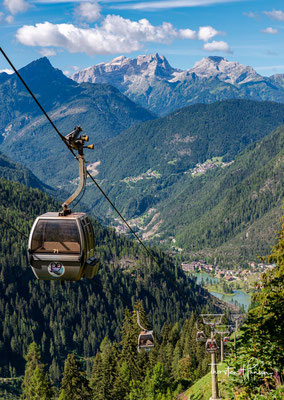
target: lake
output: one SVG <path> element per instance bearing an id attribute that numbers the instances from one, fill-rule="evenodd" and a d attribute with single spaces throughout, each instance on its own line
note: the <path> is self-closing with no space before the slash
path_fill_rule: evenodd
<path id="1" fill-rule="evenodd" d="M 244 308 L 247 313 L 249 307 L 251 303 L 251 296 L 248 294 L 247 294 L 240 290 L 234 290 L 234 295 L 224 295 L 219 293 L 213 292 L 210 291 L 211 294 L 220 299 L 229 303 L 239 305 L 243 305 Z"/>
<path id="2" fill-rule="evenodd" d="M 234 295 L 225 295 L 211 291 L 213 292 L 210 291 L 211 294 L 220 299 L 229 303 L 239 305 L 243 305 L 245 311 L 248 311 L 248 309 L 251 303 L 251 295 L 247 294 L 240 290 L 234 290 Z M 196 280 L 197 284 L 201 284 L 202 282 L 205 284 L 214 284 L 219 282 L 219 279 L 211 276 L 207 273 L 202 271 L 200 272 L 195 272 L 190 275 L 192 275 L 198 279 Z"/>

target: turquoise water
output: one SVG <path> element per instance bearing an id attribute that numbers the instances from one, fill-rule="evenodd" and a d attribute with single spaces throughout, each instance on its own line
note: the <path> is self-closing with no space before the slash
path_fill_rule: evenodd
<path id="1" fill-rule="evenodd" d="M 220 299 L 227 302 L 238 305 L 243 305 L 246 312 L 247 311 L 251 303 L 251 296 L 248 294 L 247 294 L 240 290 L 234 290 L 234 296 L 230 295 L 229 296 L 214 292 L 210 292 L 211 294 Z"/>
<path id="2" fill-rule="evenodd" d="M 219 279 L 211 276 L 208 273 L 204 272 L 195 272 L 190 275 L 192 275 L 197 278 L 197 284 L 201 284 L 202 280 L 203 280 L 205 284 L 209 283 L 210 284 L 218 283 Z"/>
<path id="3" fill-rule="evenodd" d="M 246 312 L 247 311 L 251 303 L 251 296 L 247 294 L 240 290 L 234 290 L 234 295 L 223 295 L 219 293 L 213 292 L 215 291 L 210 291 L 211 294 L 220 299 L 229 303 L 238 305 L 239 306 L 243 305 L 243 306 Z M 197 279 L 197 284 L 201 284 L 202 280 L 205 284 L 210 283 L 208 284 L 213 284 L 219 282 L 219 279 L 211 276 L 205 272 L 195 272 L 197 273 L 192 273 Z"/>

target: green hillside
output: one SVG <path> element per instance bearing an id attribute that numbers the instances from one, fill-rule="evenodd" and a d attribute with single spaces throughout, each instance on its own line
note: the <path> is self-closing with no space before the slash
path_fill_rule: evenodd
<path id="1" fill-rule="evenodd" d="M 200 311 L 204 307 L 214 308 L 212 297 L 200 287 L 186 277 L 182 271 L 174 264 L 170 257 L 157 250 L 152 250 L 159 261 L 159 267 L 151 262 L 138 245 L 124 236 L 117 237 L 113 230 L 105 230 L 95 221 L 96 256 L 101 260 L 99 274 L 91 281 L 85 280 L 60 286 L 58 282 L 37 281 L 27 264 L 26 251 L 27 242 L 17 232 L 1 222 L 0 228 L 0 373 L 2 377 L 22 374 L 24 366 L 23 354 L 26 353 L 28 345 L 33 341 L 38 343 L 46 361 L 50 363 L 50 371 L 54 381 L 58 380 L 63 367 L 62 361 L 69 352 L 73 351 L 84 357 L 90 357 L 94 354 L 104 337 L 108 336 L 112 340 L 119 340 L 121 325 L 126 304 L 132 305 L 137 299 L 142 299 L 150 321 L 156 332 L 160 331 L 164 323 L 183 321 L 193 311 Z M 0 178 L 0 216 L 27 236 L 35 216 L 50 210 L 59 210 L 59 205 L 46 194 L 38 190 Z M 163 269 L 167 271 L 167 276 L 163 273 Z M 179 292 L 173 282 L 179 287 Z"/>
<path id="2" fill-rule="evenodd" d="M 211 386 L 211 372 L 210 372 L 204 376 L 200 379 L 186 391 L 179 396 L 179 400 L 208 400 L 211 396 L 212 391 Z M 219 396 L 224 400 L 231 400 L 228 394 L 225 386 L 228 379 L 228 371 L 226 363 L 220 363 L 217 365 L 218 375 L 218 382 Z"/>
<path id="3" fill-rule="evenodd" d="M 102 152 L 97 152 L 100 163 L 96 177 L 115 204 L 130 220 L 133 225 L 146 238 L 154 239 L 158 242 L 165 241 L 167 246 L 172 243 L 167 238 L 176 238 L 176 247 L 184 248 L 194 256 L 217 256 L 219 260 L 221 252 L 225 259 L 239 261 L 253 259 L 262 251 L 268 251 L 278 225 L 282 192 L 281 183 L 283 168 L 283 127 L 269 136 L 270 129 L 283 122 L 283 105 L 272 103 L 259 103 L 248 101 L 235 100 L 209 105 L 198 105 L 186 108 L 161 119 L 147 122 L 134 129 L 126 131 L 108 143 Z M 108 205 L 94 190 L 89 189 L 87 197 L 95 213 L 104 216 L 106 222 L 117 225 L 114 214 L 109 210 Z M 268 213 L 272 214 L 274 224 L 269 225 Z M 253 143 L 267 136 L 262 142 Z M 238 252 L 238 245 L 245 251 Z"/>
<path id="4" fill-rule="evenodd" d="M 198 163 L 203 163 L 213 157 L 221 157 L 226 162 L 234 159 L 237 154 L 243 150 L 250 144 L 263 138 L 280 125 L 284 123 L 284 105 L 270 102 L 257 102 L 245 100 L 228 100 L 207 105 L 199 104 L 184 108 L 174 112 L 163 118 L 149 121 L 129 129 L 107 143 L 96 155 L 100 162 L 98 179 L 106 179 L 112 183 L 128 177 L 136 177 L 150 170 L 159 172 L 164 180 L 169 176 L 187 171 Z"/>
<path id="5" fill-rule="evenodd" d="M 224 169 L 215 170 L 198 178 L 194 178 L 190 184 L 161 209 L 160 218 L 164 221 L 159 228 L 164 232 L 164 238 L 167 234 L 176 236 L 177 245 L 186 249 L 193 253 L 202 249 L 215 248 L 221 246 L 223 251 L 230 252 L 226 247 L 232 246 L 231 250 L 240 252 L 243 260 L 248 259 L 253 254 L 261 254 L 268 251 L 279 225 L 283 195 L 284 150 L 284 127 L 280 127 L 262 141 L 248 147 L 243 153 L 238 156 L 233 164 Z"/>

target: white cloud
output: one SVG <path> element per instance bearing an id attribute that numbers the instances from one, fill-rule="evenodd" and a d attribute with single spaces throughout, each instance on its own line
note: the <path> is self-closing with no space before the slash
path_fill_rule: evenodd
<path id="1" fill-rule="evenodd" d="M 40 54 L 44 57 L 48 57 L 55 56 L 57 54 L 55 50 L 53 49 L 46 48 L 42 48 L 40 51 Z"/>
<path id="2" fill-rule="evenodd" d="M 269 34 L 276 34 L 280 32 L 276 29 L 271 27 L 267 27 L 266 29 L 261 30 L 261 32 Z"/>
<path id="3" fill-rule="evenodd" d="M 91 55 L 100 54 L 106 54 L 126 52 L 127 53 L 134 51 L 140 50 L 145 42 L 169 43 L 176 38 L 182 38 L 182 34 L 175 29 L 172 24 L 165 22 L 161 25 L 155 26 L 150 23 L 147 19 L 142 19 L 137 22 L 122 18 L 121 16 L 109 15 L 104 19 L 100 27 L 88 28 L 78 28 L 71 24 L 54 24 L 47 22 L 43 23 L 39 23 L 34 26 L 30 26 L 26 25 L 19 29 L 16 34 L 18 41 L 25 45 L 47 47 L 51 46 L 65 48 L 71 53 L 84 52 Z"/>
<path id="4" fill-rule="evenodd" d="M 219 34 L 221 34 L 222 33 L 217 31 L 217 30 L 210 26 L 202 26 L 204 27 L 200 27 L 198 33 L 198 39 L 202 40 L 206 42 L 207 42 L 213 38 L 215 36 Z"/>
<path id="5" fill-rule="evenodd" d="M 82 3 L 76 8 L 76 12 L 81 18 L 86 20 L 89 22 L 93 22 L 97 20 L 98 20 L 101 15 L 100 12 L 101 8 L 97 1 L 93 1 L 91 2 L 86 2 Z"/>
<path id="6" fill-rule="evenodd" d="M 14 15 L 18 13 L 26 11 L 29 6 L 27 2 L 23 0 L 4 0 L 3 2 L 4 6 L 8 9 L 10 13 Z"/>
<path id="7" fill-rule="evenodd" d="M 13 73 L 15 72 L 11 69 L 0 69 L 0 73 L 14 74 Z"/>
<path id="8" fill-rule="evenodd" d="M 76 72 L 80 70 L 81 68 L 78 66 L 75 65 L 70 67 Z"/>
<path id="9" fill-rule="evenodd" d="M 226 42 L 222 41 L 212 41 L 214 42 L 206 43 L 202 46 L 204 50 L 212 52 L 219 51 L 228 53 L 232 53 L 232 52 L 229 46 Z"/>
<path id="10" fill-rule="evenodd" d="M 195 39 L 197 38 L 196 31 L 189 29 L 181 29 L 180 28 L 179 33 L 181 37 L 181 38 L 188 39 Z"/>
<path id="11" fill-rule="evenodd" d="M 204 6 L 211 5 L 244 1 L 242 0 L 167 0 L 163 1 L 155 1 L 143 2 L 132 4 L 124 4 L 116 6 L 117 9 L 128 9 L 145 10 L 143 9 L 151 10 L 155 10 L 175 8 L 192 7 Z M 131 3 L 133 2 L 128 2 Z"/>
<path id="12" fill-rule="evenodd" d="M 284 12 L 280 10 L 276 10 L 274 9 L 271 11 L 264 11 L 263 13 L 271 19 L 275 20 L 284 21 Z"/>
<path id="13" fill-rule="evenodd" d="M 64 75 L 68 76 L 68 77 L 72 75 L 74 72 L 78 72 L 81 68 L 78 66 L 74 65 L 72 66 L 68 66 L 66 67 L 70 69 L 68 70 L 65 70 L 63 71 Z M 71 72 L 70 70 L 71 68 L 72 70 Z"/>
<path id="14" fill-rule="evenodd" d="M 158 43 L 170 43 L 176 39 L 186 39 L 190 40 L 197 39 L 207 42 L 217 35 L 224 34 L 210 26 L 204 26 L 199 28 L 198 33 L 190 29 L 177 29 L 170 23 L 164 22 L 160 25 L 153 25 L 145 18 L 138 21 L 133 21 L 122 17 L 118 15 L 108 15 L 102 20 L 101 24 L 94 27 L 78 27 L 72 24 L 53 24 L 49 22 L 39 23 L 35 25 L 26 25 L 17 30 L 16 37 L 20 43 L 29 46 L 38 46 L 42 47 L 41 54 L 49 56 L 54 55 L 55 50 L 46 49 L 49 47 L 65 49 L 72 53 L 78 53 L 82 52 L 90 55 L 103 54 L 128 53 L 142 49 L 145 43 L 153 42 Z"/>
<path id="15" fill-rule="evenodd" d="M 7 23 L 11 24 L 12 23 L 14 22 L 14 18 L 13 15 L 8 15 L 5 19 Z"/>
<path id="16" fill-rule="evenodd" d="M 243 16 L 244 15 L 248 17 L 253 19 L 256 18 L 254 19 L 258 18 L 258 14 L 251 11 L 247 12 L 243 12 Z"/>

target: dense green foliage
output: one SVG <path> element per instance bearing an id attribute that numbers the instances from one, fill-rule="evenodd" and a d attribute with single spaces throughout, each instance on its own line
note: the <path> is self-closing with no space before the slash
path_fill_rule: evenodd
<path id="1" fill-rule="evenodd" d="M 22 385 L 22 389 L 21 400 L 28 400 L 32 399 L 37 400 L 50 400 L 53 396 L 53 389 L 47 372 L 45 371 L 44 366 L 41 361 L 41 355 L 39 349 L 35 343 L 31 343 L 28 349 L 28 352 L 25 358 L 26 360 L 25 374 L 24 379 Z"/>
<path id="2" fill-rule="evenodd" d="M 63 367 L 63 359 L 72 351 L 86 357 L 94 355 L 103 338 L 107 336 L 112 340 L 120 341 L 120 329 L 126 304 L 133 304 L 138 298 L 142 298 L 150 321 L 159 333 L 165 322 L 183 321 L 191 311 L 199 311 L 213 300 L 208 293 L 186 277 L 180 269 L 174 265 L 170 257 L 157 250 L 154 253 L 159 262 L 159 267 L 151 262 L 140 247 L 124 236 L 117 237 L 114 231 L 104 229 L 95 221 L 96 253 L 100 261 L 100 272 L 94 279 L 68 283 L 62 287 L 57 282 L 37 281 L 27 264 L 26 253 L 26 241 L 15 231 L 1 222 L 0 227 L 0 351 L 0 376 L 13 376 L 23 373 L 24 365 L 23 355 L 27 352 L 28 345 L 33 341 L 38 344 L 44 359 L 50 366 L 51 379 L 58 381 Z M 1 198 L 0 211 L 1 217 L 27 235 L 35 217 L 45 212 L 59 209 L 59 205 L 45 194 L 36 189 L 27 188 L 23 185 L 0 179 L 0 194 Z M 129 266 L 126 270 L 119 268 L 127 262 Z"/>
<path id="3" fill-rule="evenodd" d="M 263 275 L 261 281 L 258 286 L 258 292 L 254 295 L 255 307 L 249 311 L 246 323 L 242 326 L 240 339 L 238 343 L 238 350 L 235 358 L 231 360 L 232 366 L 235 373 L 231 375 L 231 387 L 234 392 L 238 392 L 243 400 L 259 399 L 282 399 L 284 394 L 284 386 L 280 387 L 284 382 L 284 339 L 283 335 L 284 329 L 284 223 L 277 243 L 272 249 L 271 255 L 266 259 L 270 262 L 275 262 L 277 267 Z"/>
<path id="4" fill-rule="evenodd" d="M 76 125 L 82 125 L 85 134 L 90 136 L 90 140 L 96 144 L 112 137 L 133 125 L 154 118 L 150 112 L 135 104 L 113 87 L 109 85 L 78 84 L 65 76 L 60 70 L 53 68 L 47 58 L 43 58 L 31 63 L 19 71 L 44 108 L 48 113 L 60 131 L 65 135 L 72 131 Z M 55 132 L 17 76 L 13 74 L 0 84 L 0 129 L 4 134 L 0 139 L 3 150 L 15 161 L 20 161 L 44 182 L 55 187 L 63 185 L 65 180 L 74 179 L 77 175 L 77 168 L 66 168 L 66 165 L 71 165 L 72 155 L 68 157 L 68 153 Z"/>
<path id="5" fill-rule="evenodd" d="M 60 390 L 58 394 L 60 400 L 78 400 L 83 399 L 96 400 L 172 400 L 179 393 L 207 372 L 210 364 L 210 356 L 206 353 L 204 345 L 196 343 L 196 318 L 194 314 L 181 325 L 177 323 L 164 325 L 160 334 L 155 340 L 155 347 L 148 352 L 137 352 L 137 341 L 140 330 L 137 324 L 136 312 L 131 313 L 127 308 L 124 315 L 120 342 L 112 342 L 106 337 L 102 342 L 95 356 L 91 358 L 84 358 L 78 359 L 73 353 L 67 356 Z M 139 302 L 134 305 L 134 310 L 139 309 L 141 320 L 144 326 L 149 326 L 142 304 Z M 27 361 L 25 372 L 25 381 L 30 372 L 30 361 Z M 87 364 L 89 375 L 87 379 L 84 369 Z M 50 383 L 49 388 L 55 392 Z M 39 397 L 39 400 L 44 400 L 44 397 Z M 22 387 L 25 391 L 25 383 Z M 206 335 L 210 333 L 206 330 Z"/>

